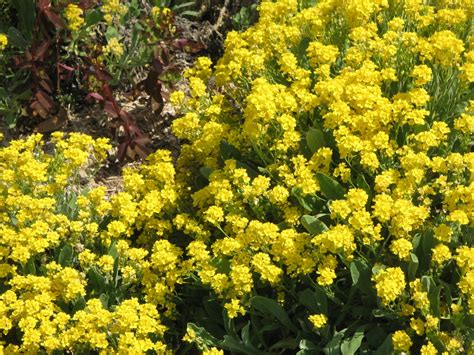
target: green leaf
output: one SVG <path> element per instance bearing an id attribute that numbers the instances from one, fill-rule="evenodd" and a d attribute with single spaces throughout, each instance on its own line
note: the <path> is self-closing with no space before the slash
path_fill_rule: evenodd
<path id="1" fill-rule="evenodd" d="M 423 290 L 427 292 L 430 292 L 431 287 L 434 283 L 431 277 L 426 275 L 425 275 L 421 277 L 421 282 L 423 286 Z"/>
<path id="2" fill-rule="evenodd" d="M 416 277 L 416 272 L 418 269 L 419 263 L 418 258 L 415 253 L 410 253 L 410 260 L 408 264 L 408 281 L 411 281 L 415 279 Z"/>
<path id="3" fill-rule="evenodd" d="M 117 29 L 111 26 L 109 26 L 106 31 L 105 36 L 107 40 L 108 41 L 109 41 L 114 38 L 118 37 L 119 33 Z"/>
<path id="4" fill-rule="evenodd" d="M 388 335 L 384 341 L 379 347 L 376 351 L 373 352 L 374 355 L 382 355 L 391 354 L 393 353 L 393 349 L 391 335 Z"/>
<path id="5" fill-rule="evenodd" d="M 62 267 L 67 266 L 71 264 L 72 262 L 73 253 L 73 249 L 71 245 L 69 244 L 65 244 L 61 250 L 58 257 L 58 262 Z"/>
<path id="6" fill-rule="evenodd" d="M 340 332 L 336 332 L 332 339 L 327 343 L 323 350 L 326 355 L 337 355 L 341 354 L 340 345 L 345 333 L 346 329 L 345 329 Z"/>
<path id="7" fill-rule="evenodd" d="M 322 233 L 327 230 L 328 230 L 328 228 L 325 223 L 321 221 L 317 218 L 313 216 L 307 215 L 303 215 L 301 218 L 301 223 L 305 228 L 311 235 L 317 235 Z"/>
<path id="8" fill-rule="evenodd" d="M 182 12 L 181 11 L 180 16 L 182 16 L 197 17 L 199 13 L 199 12 L 192 10 L 187 10 Z"/>
<path id="9" fill-rule="evenodd" d="M 372 191 L 364 176 L 365 175 L 359 174 L 358 173 L 356 183 L 358 187 L 364 190 L 368 195 L 370 201 L 370 199 L 372 195 Z"/>
<path id="10" fill-rule="evenodd" d="M 95 25 L 99 23 L 102 20 L 103 16 L 102 12 L 97 9 L 95 9 L 91 11 L 86 15 L 86 27 L 90 27 Z"/>
<path id="11" fill-rule="evenodd" d="M 397 319 L 397 315 L 395 313 L 388 311 L 387 311 L 380 309 L 373 309 L 372 311 L 372 315 L 377 318 L 378 318 Z"/>
<path id="12" fill-rule="evenodd" d="M 106 281 L 103 275 L 101 275 L 99 271 L 94 267 L 90 268 L 87 274 L 88 278 L 93 290 L 98 293 L 102 291 L 105 287 L 105 283 Z"/>
<path id="13" fill-rule="evenodd" d="M 224 340 L 221 342 L 221 346 L 231 351 L 234 351 L 238 353 L 243 353 L 247 355 L 260 354 L 264 355 L 264 353 L 255 348 L 255 347 L 243 344 L 242 341 L 228 335 L 224 335 Z"/>
<path id="14" fill-rule="evenodd" d="M 417 255 L 419 258 L 419 267 L 421 271 L 429 269 L 431 262 L 431 258 L 432 250 L 438 242 L 434 235 L 433 230 L 427 230 L 421 237 L 421 250 L 422 251 L 418 250 Z"/>
<path id="15" fill-rule="evenodd" d="M 116 242 L 114 241 L 113 241 L 110 246 L 108 251 L 108 255 L 112 256 L 115 259 L 113 260 L 117 259 L 118 255 L 118 251 L 116 246 Z"/>
<path id="16" fill-rule="evenodd" d="M 119 259 L 117 256 L 114 261 L 113 272 L 113 283 L 116 288 L 118 286 L 119 276 L 118 277 L 119 271 Z"/>
<path id="17" fill-rule="evenodd" d="M 255 170 L 249 165 L 245 163 L 240 161 L 236 161 L 236 167 L 246 169 L 248 176 L 252 178 L 259 176 L 258 172 Z"/>
<path id="18" fill-rule="evenodd" d="M 277 349 L 282 349 L 286 350 L 291 349 L 289 350 L 294 350 L 298 347 L 299 343 L 298 340 L 292 337 L 290 337 L 281 340 L 277 342 L 270 347 L 270 351 L 273 351 Z"/>
<path id="19" fill-rule="evenodd" d="M 222 273 L 228 274 L 230 272 L 231 268 L 230 262 L 229 259 L 222 257 L 215 257 L 211 259 L 210 264 L 213 266 L 217 269 L 217 272 Z"/>
<path id="20" fill-rule="evenodd" d="M 14 46 L 19 48 L 20 49 L 25 50 L 28 46 L 29 44 L 20 31 L 14 27 L 10 27 L 7 32 L 8 40 L 9 43 Z"/>
<path id="21" fill-rule="evenodd" d="M 241 154 L 239 150 L 235 147 L 227 142 L 223 140 L 220 143 L 220 153 L 224 161 L 229 159 L 233 159 L 238 160 L 241 158 Z"/>
<path id="22" fill-rule="evenodd" d="M 275 301 L 269 298 L 261 296 L 254 296 L 250 301 L 251 305 L 257 310 L 265 314 L 273 316 L 288 328 L 295 332 L 297 332 L 296 328 L 291 321 L 283 307 Z"/>
<path id="23" fill-rule="evenodd" d="M 36 275 L 36 267 L 34 257 L 31 257 L 25 265 L 24 268 L 24 275 Z"/>
<path id="24" fill-rule="evenodd" d="M 187 7 L 190 7 L 195 5 L 195 3 L 194 1 L 190 1 L 190 2 L 183 3 L 175 5 L 172 7 L 173 11 L 177 12 L 177 10 Z"/>
<path id="25" fill-rule="evenodd" d="M 11 2 L 12 6 L 17 10 L 17 14 L 19 21 L 19 29 L 25 36 L 28 41 L 31 40 L 32 35 L 36 17 L 36 0 L 16 0 Z"/>
<path id="26" fill-rule="evenodd" d="M 109 297 L 107 294 L 102 293 L 99 297 L 99 299 L 101 302 L 104 309 L 108 309 Z"/>
<path id="27" fill-rule="evenodd" d="M 213 171 L 212 168 L 205 166 L 204 166 L 200 168 L 199 171 L 203 177 L 205 177 L 208 181 L 210 176 Z"/>
<path id="28" fill-rule="evenodd" d="M 371 327 L 369 331 L 367 332 L 365 337 L 367 341 L 367 344 L 372 348 L 378 348 L 383 342 L 386 338 L 387 336 L 387 332 L 383 330 L 383 328 L 377 323 L 371 323 L 369 326 Z M 366 314 L 371 312 L 370 311 L 366 313 Z"/>
<path id="29" fill-rule="evenodd" d="M 356 331 L 353 336 L 349 339 L 344 339 L 344 340 L 341 345 L 341 349 L 342 355 L 354 355 L 361 345 L 362 341 L 364 337 L 364 332 L 362 331 Z"/>
<path id="30" fill-rule="evenodd" d="M 242 328 L 241 333 L 241 337 L 245 345 L 251 345 L 250 334 L 250 328 L 251 322 L 249 322 Z"/>
<path id="31" fill-rule="evenodd" d="M 356 259 L 350 263 L 350 271 L 353 284 L 355 286 L 359 289 L 364 293 L 370 295 L 375 294 L 371 282 L 371 271 L 368 266 L 362 259 Z"/>
<path id="32" fill-rule="evenodd" d="M 320 129 L 310 128 L 306 134 L 306 136 L 307 144 L 311 152 L 314 153 L 319 149 L 325 146 L 326 144 L 323 133 Z"/>
<path id="33" fill-rule="evenodd" d="M 353 286 L 354 286 L 358 283 L 360 276 L 360 272 L 355 262 L 351 262 L 350 266 L 350 270 L 352 281 Z"/>
<path id="34" fill-rule="evenodd" d="M 82 310 L 86 307 L 86 303 L 85 299 L 81 296 L 80 296 L 74 301 L 73 306 L 73 313 L 78 312 L 76 311 Z"/>
<path id="35" fill-rule="evenodd" d="M 440 316 L 440 311 L 439 307 L 440 303 L 440 294 L 443 287 L 441 286 L 432 286 L 430 291 L 428 295 L 428 298 L 430 302 L 430 307 L 433 314 L 434 315 L 438 317 Z"/>
<path id="36" fill-rule="evenodd" d="M 375 264 L 372 268 L 372 274 L 374 275 L 378 274 L 378 273 L 386 268 L 386 266 L 379 264 Z"/>
<path id="37" fill-rule="evenodd" d="M 201 342 L 210 347 L 215 346 L 220 346 L 220 341 L 211 334 L 204 328 L 199 326 L 194 323 L 187 323 L 187 328 L 189 328 L 193 330 Z"/>
<path id="38" fill-rule="evenodd" d="M 315 293 L 309 289 L 307 289 L 299 293 L 298 297 L 298 301 L 303 305 L 309 308 L 312 312 L 316 313 L 320 313 L 327 314 L 328 303 L 326 294 L 321 289 L 317 288 Z"/>
<path id="39" fill-rule="evenodd" d="M 299 344 L 299 348 L 302 350 L 312 350 L 317 349 L 317 346 L 312 342 L 306 339 L 302 339 Z"/>
<path id="40" fill-rule="evenodd" d="M 332 200 L 343 199 L 345 194 L 344 188 L 340 185 L 337 181 L 330 177 L 321 173 L 317 173 L 316 175 L 319 182 L 321 191 L 328 200 Z"/>
<path id="41" fill-rule="evenodd" d="M 306 210 L 310 212 L 319 211 L 324 208 L 325 204 L 326 206 L 326 201 L 320 198 L 316 195 L 303 195 L 302 191 L 298 188 L 293 187 L 291 191 L 292 196 L 294 196 L 297 200 L 300 205 Z"/>
<path id="42" fill-rule="evenodd" d="M 421 234 L 416 234 L 412 239 L 412 244 L 414 249 L 417 249 L 419 246 L 422 238 Z"/>
<path id="43" fill-rule="evenodd" d="M 314 293 L 315 291 L 316 300 L 318 307 L 320 311 L 318 312 L 326 314 L 328 313 L 328 297 L 324 289 L 319 286 L 315 288 Z"/>

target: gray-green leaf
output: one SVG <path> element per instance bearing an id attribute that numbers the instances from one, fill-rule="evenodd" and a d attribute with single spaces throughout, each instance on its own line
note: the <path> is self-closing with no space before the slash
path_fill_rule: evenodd
<path id="1" fill-rule="evenodd" d="M 314 128 L 310 128 L 307 133 L 306 136 L 307 144 L 311 152 L 314 153 L 319 149 L 325 146 L 326 144 L 324 137 L 324 135 L 322 131 Z"/>
<path id="2" fill-rule="evenodd" d="M 325 223 L 321 221 L 317 218 L 313 216 L 307 215 L 303 215 L 301 218 L 301 222 L 302 224 L 308 232 L 312 235 L 317 235 L 322 233 L 327 230 L 328 230 L 328 228 Z"/>
<path id="3" fill-rule="evenodd" d="M 345 192 L 344 188 L 338 182 L 332 178 L 326 175 L 321 173 L 317 173 L 316 175 L 319 182 L 321 191 L 325 197 L 329 200 L 335 200 L 344 198 Z"/>

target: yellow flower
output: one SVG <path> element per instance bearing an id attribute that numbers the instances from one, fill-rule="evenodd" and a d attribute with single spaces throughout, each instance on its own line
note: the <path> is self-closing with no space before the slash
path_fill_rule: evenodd
<path id="1" fill-rule="evenodd" d="M 83 10 L 76 5 L 71 3 L 66 7 L 64 15 L 68 23 L 68 28 L 72 31 L 78 31 L 80 28 L 84 23 L 85 22 L 83 16 Z"/>
<path id="2" fill-rule="evenodd" d="M 396 255 L 402 260 L 407 258 L 409 256 L 411 251 L 412 251 L 413 247 L 412 243 L 408 240 L 404 238 L 400 238 L 395 240 L 391 243 L 390 248 L 391 252 Z"/>
<path id="3" fill-rule="evenodd" d="M 362 209 L 364 208 L 367 202 L 368 198 L 367 192 L 362 189 L 357 188 L 355 189 L 350 189 L 347 194 L 346 196 L 347 200 L 353 209 L 357 210 Z"/>
<path id="4" fill-rule="evenodd" d="M 120 221 L 113 221 L 109 223 L 107 227 L 109 236 L 112 237 L 119 237 L 125 233 L 126 231 L 126 227 L 124 223 Z"/>
<path id="5" fill-rule="evenodd" d="M 473 268 L 474 262 L 474 247 L 463 246 L 459 246 L 456 250 L 457 255 L 454 258 L 460 269 L 464 271 L 464 272 L 468 270 Z"/>
<path id="6" fill-rule="evenodd" d="M 190 343 L 194 342 L 197 338 L 196 332 L 189 326 L 187 326 L 186 330 L 186 334 L 183 336 L 182 341 L 188 342 Z"/>
<path id="7" fill-rule="evenodd" d="M 161 14 L 161 8 L 157 6 L 153 6 L 151 9 L 151 14 L 154 21 L 158 22 L 159 18 Z"/>
<path id="8" fill-rule="evenodd" d="M 456 222 L 462 225 L 466 225 L 469 224 L 469 219 L 467 215 L 464 211 L 460 210 L 456 210 L 451 212 L 447 219 L 450 221 L 455 222 Z"/>
<path id="9" fill-rule="evenodd" d="M 436 355 L 439 353 L 435 346 L 430 342 L 428 342 L 428 343 L 422 346 L 421 349 L 420 354 L 423 355 Z"/>
<path id="10" fill-rule="evenodd" d="M 420 48 L 422 56 L 429 60 L 433 60 L 445 66 L 455 65 L 459 62 L 461 53 L 464 51 L 464 45 L 462 40 L 458 38 L 454 33 L 448 30 L 436 32 L 429 38 L 429 45 Z"/>
<path id="11" fill-rule="evenodd" d="M 245 310 L 241 305 L 240 301 L 239 300 L 234 298 L 229 302 L 224 305 L 224 307 L 227 311 L 229 318 L 234 318 L 238 316 L 238 314 L 244 315 L 246 311 Z"/>
<path id="12" fill-rule="evenodd" d="M 344 225 L 336 225 L 330 229 L 316 236 L 312 239 L 312 243 L 316 245 L 320 248 L 322 253 L 328 251 L 334 254 L 341 252 L 347 256 L 351 255 L 354 251 L 356 247 L 354 239 L 354 235 L 352 231 L 348 226 Z"/>
<path id="13" fill-rule="evenodd" d="M 317 281 L 319 285 L 324 286 L 328 286 L 333 284 L 334 280 L 337 276 L 335 270 L 337 266 L 337 261 L 335 257 L 330 255 L 324 257 L 320 264 L 319 264 L 317 272 L 319 276 L 318 275 Z"/>
<path id="14" fill-rule="evenodd" d="M 422 65 L 415 66 L 411 74 L 411 76 L 415 79 L 415 83 L 417 86 L 421 86 L 426 84 L 431 81 L 432 77 L 432 70 L 426 65 L 422 64 Z"/>
<path id="15" fill-rule="evenodd" d="M 8 44 L 8 38 L 5 34 L 1 33 L 0 34 L 0 51 L 1 51 L 6 48 L 6 47 Z"/>
<path id="16" fill-rule="evenodd" d="M 405 288 L 405 275 L 401 268 L 397 267 L 394 267 L 379 271 L 372 279 L 376 284 L 377 295 L 381 298 L 383 304 L 387 305 L 391 302 L 395 301 L 403 292 Z"/>
<path id="17" fill-rule="evenodd" d="M 122 4 L 120 4 L 120 0 L 104 0 L 102 5 L 101 10 L 104 14 L 104 19 L 105 19 L 107 23 L 111 24 L 115 19 L 119 18 L 127 13 L 128 9 L 128 7 Z"/>
<path id="18" fill-rule="evenodd" d="M 392 334 L 392 341 L 394 349 L 394 350 L 404 352 L 408 352 L 410 348 L 412 345 L 412 341 L 410 337 L 405 331 L 401 330 L 397 331 Z"/>
<path id="19" fill-rule="evenodd" d="M 242 265 L 236 265 L 231 267 L 230 278 L 231 278 L 234 290 L 236 291 L 238 295 L 243 295 L 250 292 L 253 286 L 253 282 L 252 275 L 250 268 L 246 266 Z"/>
<path id="20" fill-rule="evenodd" d="M 118 57 L 122 56 L 124 53 L 124 49 L 123 45 L 119 42 L 118 38 L 114 37 L 109 40 L 107 44 L 104 48 L 103 50 L 104 54 L 109 55 L 109 54 Z"/>
<path id="21" fill-rule="evenodd" d="M 271 260 L 269 255 L 264 253 L 258 253 L 253 257 L 252 261 L 252 265 L 255 269 L 255 270 L 261 274 L 262 279 L 266 280 L 273 284 L 275 284 L 280 280 L 283 270 L 276 266 L 272 264 Z"/>
<path id="22" fill-rule="evenodd" d="M 434 330 L 438 327 L 439 323 L 439 318 L 435 317 L 431 315 L 427 315 L 425 324 L 426 328 L 430 330 Z"/>
<path id="23" fill-rule="evenodd" d="M 185 98 L 185 94 L 183 91 L 179 91 L 179 90 L 171 93 L 170 97 L 170 101 L 174 106 L 178 106 L 182 104 L 184 102 Z"/>
<path id="24" fill-rule="evenodd" d="M 111 272 L 113 271 L 114 263 L 114 259 L 112 256 L 108 255 L 104 255 L 100 257 L 97 262 L 98 266 L 106 273 Z"/>
<path id="25" fill-rule="evenodd" d="M 411 318 L 410 321 L 410 327 L 415 331 L 417 335 L 423 335 L 425 330 L 424 322 L 421 319 L 417 318 Z"/>
<path id="26" fill-rule="evenodd" d="M 334 176 L 336 177 L 340 177 L 343 182 L 348 182 L 351 176 L 351 171 L 349 167 L 344 163 L 340 163 L 336 168 L 334 171 Z"/>
<path id="27" fill-rule="evenodd" d="M 451 259 L 452 255 L 450 251 L 449 247 L 444 244 L 438 244 L 432 251 L 432 262 L 438 265 L 441 265 L 446 262 L 446 261 Z"/>
<path id="28" fill-rule="evenodd" d="M 309 321 L 311 322 L 314 327 L 314 328 L 318 329 L 324 327 L 327 323 L 328 319 L 326 315 L 322 314 L 315 314 L 308 317 Z"/>
<path id="29" fill-rule="evenodd" d="M 435 237 L 440 241 L 448 243 L 451 241 L 451 237 L 453 233 L 452 229 L 447 225 L 445 224 L 440 224 L 440 225 L 434 228 Z"/>
<path id="30" fill-rule="evenodd" d="M 411 282 L 410 283 L 410 287 L 412 294 L 412 298 L 415 303 L 416 307 L 421 310 L 425 310 L 429 308 L 430 303 L 428 297 L 428 293 L 424 291 L 420 279 L 417 279 Z"/>
<path id="31" fill-rule="evenodd" d="M 215 206 L 210 206 L 205 213 L 205 219 L 210 223 L 216 225 L 223 221 L 224 221 L 224 212 L 221 207 Z"/>

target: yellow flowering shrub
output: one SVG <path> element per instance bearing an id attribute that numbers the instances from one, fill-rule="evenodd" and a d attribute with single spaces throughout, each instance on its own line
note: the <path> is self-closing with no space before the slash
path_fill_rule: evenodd
<path id="1" fill-rule="evenodd" d="M 317 352 L 330 344 L 343 351 L 351 343 L 358 349 L 402 352 L 467 350 L 471 348 L 469 325 L 472 321 L 471 274 L 467 261 L 473 233 L 472 166 L 472 81 L 470 77 L 472 57 L 472 6 L 469 1 L 426 3 L 419 1 L 319 1 L 313 5 L 297 0 L 263 1 L 258 22 L 243 33 L 231 32 L 226 39 L 224 55 L 209 74 L 210 63 L 203 60 L 186 74 L 191 86 L 190 95 L 172 94 L 183 115 L 173 123 L 174 132 L 184 142 L 177 164 L 178 183 L 191 186 L 194 213 L 187 213 L 188 235 L 198 241 L 201 253 L 188 254 L 193 262 L 193 273 L 224 303 L 229 317 L 242 326 L 250 319 L 250 328 L 259 331 L 252 317 L 270 312 L 290 334 L 294 325 L 307 334 L 294 337 L 304 341 L 304 350 Z M 237 338 L 268 350 L 265 344 L 241 333 Z M 383 321 L 390 322 L 376 337 L 374 328 Z M 282 307 L 290 318 L 289 323 L 277 316 Z M 327 315 L 327 328 L 323 332 L 319 315 Z M 452 348 L 446 334 L 461 341 Z M 287 332 L 274 330 L 275 339 L 285 337 Z M 196 319 L 195 325 L 217 334 Z M 225 340 L 221 343 L 222 349 L 232 349 Z"/>
<path id="2" fill-rule="evenodd" d="M 472 95 L 472 4 L 468 1 L 441 1 L 323 0 L 317 2 L 282 0 L 261 2 L 259 21 L 243 33 L 231 32 L 226 38 L 224 55 L 215 65 L 203 58 L 185 74 L 191 90 L 172 94 L 172 101 L 183 114 L 173 122 L 173 131 L 183 144 L 176 162 L 168 151 L 158 150 L 142 166 L 123 170 L 124 190 L 106 196 L 105 188 L 81 186 L 81 173 L 94 171 L 93 165 L 104 158 L 107 142 L 80 135 L 53 135 L 54 155 L 43 151 L 40 135 L 13 142 L 0 150 L 0 195 L 1 267 L 0 323 L 4 352 L 73 351 L 77 352 L 164 353 L 173 351 L 209 353 L 356 353 L 472 353 L 474 302 L 474 155 L 472 145 L 474 101 Z M 106 1 L 103 10 L 111 17 L 121 15 L 114 1 Z"/>
<path id="3" fill-rule="evenodd" d="M 84 178 L 95 173 L 111 147 L 106 139 L 93 139 L 87 135 L 72 133 L 66 136 L 58 132 L 51 135 L 51 147 L 47 148 L 41 135 L 34 135 L 22 140 L 11 141 L 6 147 L 0 149 L 0 197 L 1 266 L 0 327 L 2 331 L 2 350 L 7 353 L 69 351 L 116 351 L 120 353 L 168 353 L 169 349 L 164 340 L 164 333 L 168 329 L 164 322 L 165 318 L 171 317 L 175 307 L 171 299 L 175 285 L 182 280 L 181 250 L 165 240 L 156 240 L 156 236 L 165 234 L 171 223 L 159 217 L 171 212 L 177 194 L 174 185 L 174 169 L 168 152 L 157 152 L 149 158 L 150 163 L 138 173 L 130 170 L 126 173 L 125 191 L 107 197 L 102 186 L 93 188 L 83 185 Z M 132 234 L 143 228 L 145 239 L 131 241 Z M 138 175 L 144 186 L 134 184 L 133 179 Z"/>

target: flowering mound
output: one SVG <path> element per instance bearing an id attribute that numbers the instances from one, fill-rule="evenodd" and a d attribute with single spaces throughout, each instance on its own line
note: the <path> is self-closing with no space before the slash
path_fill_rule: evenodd
<path id="1" fill-rule="evenodd" d="M 104 142 L 75 134 L 65 140 L 57 136 L 55 154 L 42 153 L 38 137 L 16 142 L 1 151 L 2 171 L 0 178 L 2 251 L 0 321 L 6 351 L 96 350 L 129 352 L 166 351 L 250 354 L 283 352 L 305 354 L 401 353 L 454 354 L 472 351 L 474 312 L 474 155 L 471 151 L 474 128 L 474 38 L 472 34 L 473 3 L 440 1 L 428 6 L 417 0 L 389 1 L 324 0 L 310 6 L 311 1 L 284 0 L 261 3 L 259 22 L 245 32 L 228 34 L 225 53 L 214 69 L 205 57 L 187 72 L 190 93 L 175 92 L 171 98 L 184 114 L 173 123 L 173 132 L 185 142 L 175 166 L 166 151 L 155 152 L 141 168 L 124 171 L 125 190 L 106 199 L 103 187 L 80 191 L 71 187 L 93 161 L 103 158 Z"/>

